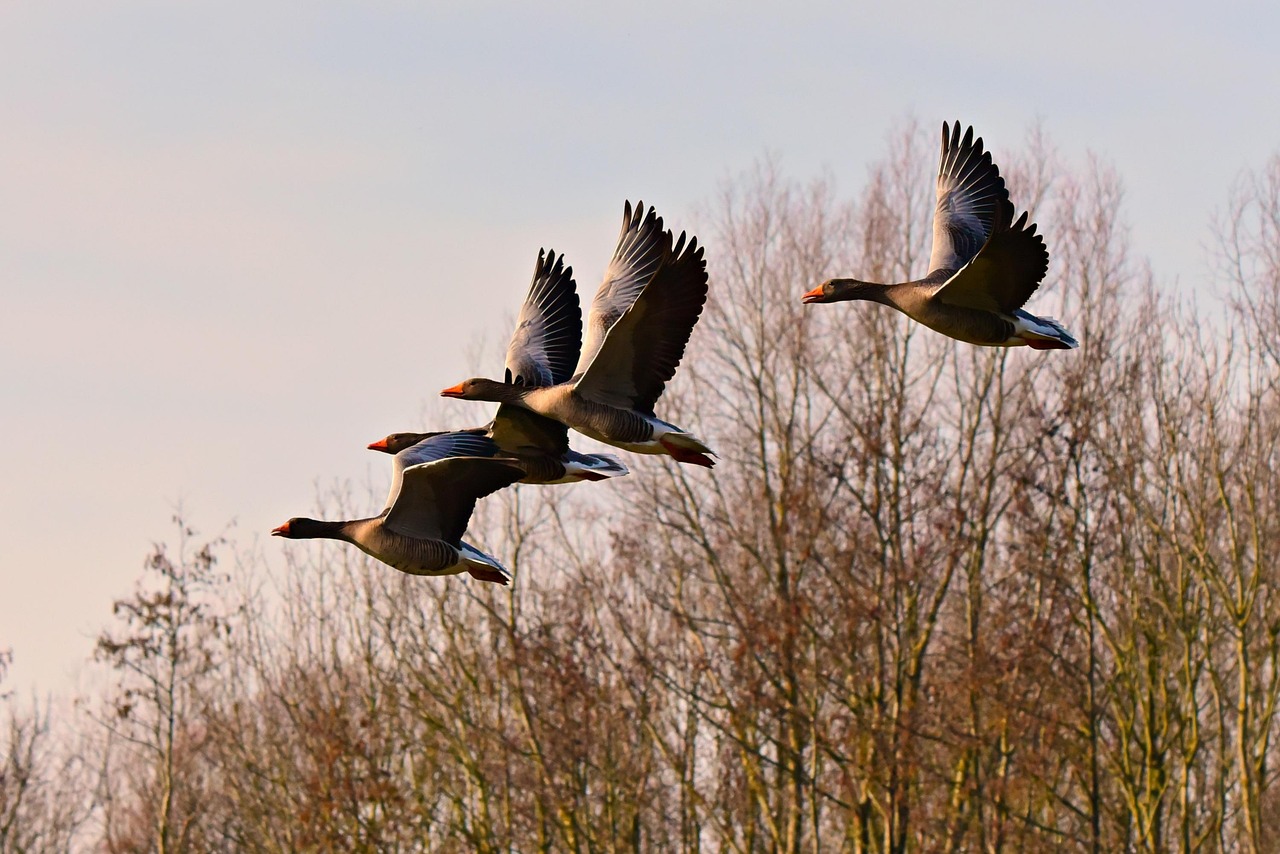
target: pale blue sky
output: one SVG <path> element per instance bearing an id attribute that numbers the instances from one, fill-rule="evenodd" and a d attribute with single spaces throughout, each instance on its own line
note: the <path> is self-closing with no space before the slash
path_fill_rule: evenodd
<path id="1" fill-rule="evenodd" d="M 234 517 L 242 543 L 311 506 L 317 481 L 382 479 L 384 462 L 362 448 L 388 431 L 415 427 L 426 400 L 468 373 L 476 339 L 502 340 L 541 245 L 566 251 L 584 290 L 592 290 L 611 250 L 623 199 L 644 198 L 679 229 L 725 179 L 773 152 L 788 175 L 805 180 L 828 168 L 846 194 L 856 194 L 890 131 L 912 115 L 929 127 L 953 117 L 975 125 L 995 152 L 1018 149 L 1036 119 L 1069 161 L 1096 151 L 1123 176 L 1135 244 L 1163 281 L 1191 288 L 1205 278 L 1208 224 L 1236 176 L 1280 149 L 1280 79 L 1273 42 L 1280 20 L 1275 4 L 1099 3 L 880 4 L 608 3 L 307 4 L 51 2 L 0 5 L 0 477 L 0 647 L 15 648 L 14 688 L 68 686 L 116 597 L 128 593 L 151 541 L 171 537 L 168 514 L 179 499 L 196 525 L 210 534 Z"/>

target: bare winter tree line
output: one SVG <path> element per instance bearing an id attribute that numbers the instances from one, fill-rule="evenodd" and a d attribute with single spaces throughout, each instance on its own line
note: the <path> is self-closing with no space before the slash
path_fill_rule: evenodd
<path id="1" fill-rule="evenodd" d="M 711 438 L 724 457 L 714 473 L 640 460 L 630 478 L 572 488 L 515 487 L 482 504 L 471 530 L 513 569 L 513 588 L 402 576 L 334 543 L 291 547 L 284 565 L 181 527 L 175 545 L 156 547 L 135 595 L 120 602 L 96 649 L 113 687 L 54 721 L 49 706 L 6 695 L 0 790 L 0 851 L 852 851 L 1280 851 L 1277 727 L 1280 687 L 1280 156 L 1241 182 L 1215 226 L 1215 276 L 1184 301 L 1161 293 L 1128 243 L 1120 178 L 1099 162 L 1068 169 L 1037 134 L 1009 164 L 1015 203 L 1040 221 L 1053 257 L 1041 304 L 1058 300 L 1082 348 L 1069 354 L 972 348 L 935 335 L 876 305 L 807 311 L 798 294 L 838 271 L 903 282 L 926 264 L 934 189 L 928 135 L 904 130 L 855 203 L 837 198 L 829 181 L 794 182 L 768 162 L 723 190 L 693 229 L 708 244 L 713 294 L 670 399 L 673 419 Z"/>

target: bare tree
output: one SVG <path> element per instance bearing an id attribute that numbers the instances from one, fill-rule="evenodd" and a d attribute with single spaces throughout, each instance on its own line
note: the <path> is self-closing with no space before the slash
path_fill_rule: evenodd
<path id="1" fill-rule="evenodd" d="M 110 850 L 153 850 L 161 854 L 198 848 L 200 807 L 205 783 L 200 757 L 208 736 L 198 714 L 206 682 L 219 666 L 218 650 L 233 626 L 218 596 L 227 578 L 215 569 L 221 538 L 195 545 L 195 533 L 179 515 L 173 519 L 179 533 L 176 554 L 171 556 L 166 544 L 157 544 L 145 563 L 146 573 L 133 597 L 114 603 L 117 626 L 100 634 L 95 655 L 118 673 L 118 688 L 98 717 L 107 734 L 101 794 L 105 846 Z"/>
<path id="2" fill-rule="evenodd" d="M 79 755 L 53 732 L 52 703 L 32 700 L 28 706 L 20 706 L 11 692 L 0 693 L 0 804 L 0 852 L 55 852 L 69 850 L 87 819 L 91 808 L 90 783 L 86 767 Z M 12 654 L 0 651 L 0 685 L 3 681 Z"/>
<path id="3" fill-rule="evenodd" d="M 174 560 L 159 546 L 148 567 L 155 582 L 118 607 L 119 629 L 104 635 L 99 651 L 119 672 L 101 811 L 108 848 L 165 850 L 554 851 L 1270 851 L 1277 843 L 1276 732 L 1280 677 L 1278 370 L 1272 342 L 1280 335 L 1280 160 L 1244 182 L 1219 230 L 1228 310 L 1213 317 L 1207 298 L 1183 304 L 1167 296 L 1128 245 L 1120 177 L 1095 158 L 1072 168 L 1034 128 L 1023 151 L 1000 155 L 1020 207 L 1028 205 L 1050 239 L 1051 267 L 1036 304 L 1058 305 L 1083 345 L 1071 354 L 976 348 L 946 340 L 877 305 L 804 308 L 798 295 L 833 273 L 903 281 L 926 262 L 933 197 L 931 134 L 910 123 L 894 134 L 858 200 L 842 201 L 829 178 L 796 183 L 769 160 L 729 183 L 692 226 L 708 245 L 713 294 L 664 405 L 722 452 L 714 473 L 638 458 L 630 478 L 569 489 L 513 488 L 481 504 L 471 527 L 515 572 L 511 589 L 400 575 L 333 543 L 292 548 L 282 569 L 242 552 L 235 596 L 213 570 L 213 550 L 182 544 Z"/>

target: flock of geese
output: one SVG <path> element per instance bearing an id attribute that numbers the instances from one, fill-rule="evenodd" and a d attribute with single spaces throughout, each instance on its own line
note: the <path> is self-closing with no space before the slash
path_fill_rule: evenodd
<path id="1" fill-rule="evenodd" d="M 590 307 L 585 329 L 572 271 L 555 252 L 541 252 L 506 355 L 504 380 L 471 378 L 441 391 L 443 397 L 499 403 L 488 425 L 458 431 L 393 433 L 367 447 L 393 455 L 393 480 L 385 507 L 376 517 L 330 522 L 296 516 L 271 532 L 290 539 L 328 538 L 348 542 L 396 569 L 415 575 L 469 574 L 479 580 L 508 584 L 511 577 L 499 561 L 462 540 L 477 500 L 515 483 L 555 484 L 602 480 L 628 474 L 628 467 L 614 455 L 578 453 L 569 447 L 568 429 L 633 453 L 665 455 L 680 463 L 713 467 L 715 453 L 694 435 L 655 416 L 656 404 L 679 364 L 707 298 L 708 280 L 704 251 L 695 238 L 675 237 L 652 208 L 627 203 L 615 252 Z M 944 122 L 929 272 L 922 280 L 884 284 L 845 278 L 830 279 L 802 296 L 803 303 L 869 300 L 888 305 L 941 334 L 975 345 L 1067 349 L 1079 345 L 1059 322 L 1021 309 L 1047 272 L 1048 251 L 1025 212 L 1017 219 L 1002 177 L 980 138 Z"/>

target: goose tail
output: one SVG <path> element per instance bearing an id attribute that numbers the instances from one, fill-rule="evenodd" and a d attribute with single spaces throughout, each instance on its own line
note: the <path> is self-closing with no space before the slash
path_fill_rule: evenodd
<path id="1" fill-rule="evenodd" d="M 659 441 L 668 454 L 674 458 L 677 462 L 691 464 L 711 468 L 715 466 L 714 452 L 692 434 L 681 432 L 670 432 L 661 436 Z"/>
<path id="2" fill-rule="evenodd" d="M 1023 341 L 1032 348 L 1038 350 L 1061 349 L 1074 349 L 1079 346 L 1078 342 L 1066 329 L 1063 325 L 1053 318 L 1036 316 L 1020 310 L 1015 313 L 1015 337 Z"/>
<path id="3" fill-rule="evenodd" d="M 512 577 L 502 564 L 492 557 L 475 548 L 466 542 L 462 542 L 460 551 L 463 563 L 467 572 L 473 577 L 481 581 L 491 582 L 506 586 L 511 583 Z"/>

